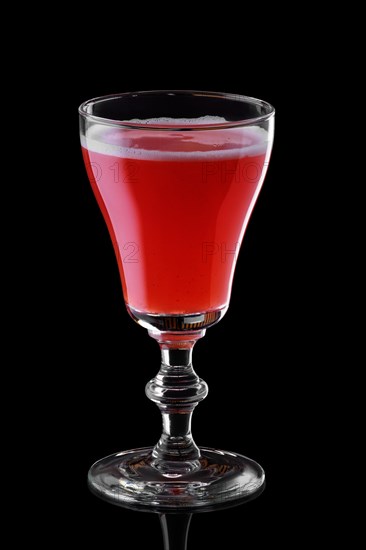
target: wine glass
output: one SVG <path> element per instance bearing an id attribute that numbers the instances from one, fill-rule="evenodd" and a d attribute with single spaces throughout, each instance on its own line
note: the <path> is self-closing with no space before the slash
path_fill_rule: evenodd
<path id="1" fill-rule="evenodd" d="M 147 447 L 120 452 L 99 460 L 90 469 L 88 479 L 91 490 L 100 497 L 119 505 L 134 504 L 144 508 L 159 507 L 167 510 L 179 507 L 187 511 L 236 500 L 255 493 L 264 484 L 264 471 L 255 461 L 233 452 L 197 447 L 191 435 L 191 419 L 194 407 L 207 396 L 207 384 L 195 374 L 192 365 L 192 351 L 196 342 L 205 335 L 206 329 L 219 321 L 227 311 L 237 255 L 252 210 L 264 179 L 272 148 L 274 129 L 274 108 L 264 101 L 244 96 L 223 93 L 194 91 L 147 91 L 98 97 L 85 102 L 79 107 L 82 153 L 92 188 L 109 230 L 118 263 L 126 306 L 129 313 L 159 344 L 162 356 L 160 371 L 146 386 L 146 394 L 161 410 L 163 427 L 161 437 L 155 447 Z"/>

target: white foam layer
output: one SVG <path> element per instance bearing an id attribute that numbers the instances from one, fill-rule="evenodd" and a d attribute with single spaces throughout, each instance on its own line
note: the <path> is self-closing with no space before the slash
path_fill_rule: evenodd
<path id="1" fill-rule="evenodd" d="M 176 126 L 199 125 L 204 125 L 221 124 L 227 122 L 224 117 L 207 115 L 195 118 L 177 118 L 173 119 L 169 117 L 161 117 L 146 119 L 140 119 L 136 118 L 124 121 L 128 123 L 147 125 L 167 126 L 172 127 Z"/>
<path id="2" fill-rule="evenodd" d="M 258 126 L 245 127 L 239 128 L 203 129 L 184 131 L 174 130 L 174 127 L 207 125 L 212 124 L 221 124 L 226 121 L 221 117 L 207 116 L 193 119 L 184 118 L 180 119 L 158 118 L 144 120 L 138 119 L 132 119 L 126 122 L 149 126 L 154 125 L 163 125 L 169 129 L 151 129 L 150 133 L 142 129 L 134 128 L 129 129 L 116 127 L 107 127 L 96 123 L 89 127 L 85 137 L 81 136 L 81 142 L 84 147 L 91 151 L 107 155 L 124 158 L 144 160 L 201 160 L 212 161 L 220 159 L 253 156 L 264 154 L 268 148 L 268 132 Z"/>

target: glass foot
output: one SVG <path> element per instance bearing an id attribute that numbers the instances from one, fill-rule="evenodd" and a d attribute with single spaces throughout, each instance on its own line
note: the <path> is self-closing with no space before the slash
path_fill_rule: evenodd
<path id="1" fill-rule="evenodd" d="M 177 474 L 165 474 L 153 465 L 152 447 L 148 447 L 114 454 L 98 461 L 89 470 L 88 480 L 90 489 L 98 496 L 114 504 L 123 506 L 134 504 L 144 507 L 157 507 L 170 509 L 177 508 L 194 509 L 206 506 L 224 504 L 252 495 L 262 487 L 265 477 L 263 469 L 255 461 L 235 453 L 205 448 L 200 448 L 201 456 L 197 464 L 192 467 L 191 471 Z"/>

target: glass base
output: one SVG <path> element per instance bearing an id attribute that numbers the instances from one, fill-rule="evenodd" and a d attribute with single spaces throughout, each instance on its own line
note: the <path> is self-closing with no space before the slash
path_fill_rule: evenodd
<path id="1" fill-rule="evenodd" d="M 123 506 L 134 505 L 145 508 L 154 507 L 170 509 L 178 508 L 191 509 L 213 505 L 224 504 L 251 496 L 261 488 L 264 482 L 265 476 L 263 469 L 255 461 L 235 453 L 205 448 L 200 449 L 201 455 L 198 466 L 193 466 L 191 472 L 176 474 L 164 474 L 152 464 L 152 447 L 147 447 L 114 454 L 98 461 L 89 469 L 88 480 L 90 489 L 98 496 L 114 504 Z"/>

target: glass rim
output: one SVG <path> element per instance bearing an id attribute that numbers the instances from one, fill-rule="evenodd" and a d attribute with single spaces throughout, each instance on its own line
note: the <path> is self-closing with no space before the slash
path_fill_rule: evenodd
<path id="1" fill-rule="evenodd" d="M 275 113 L 275 108 L 268 102 L 249 96 L 224 92 L 191 90 L 146 90 L 148 91 L 125 92 L 99 96 L 90 99 L 83 102 L 78 109 L 79 115 L 90 121 L 98 123 L 116 126 L 127 129 L 136 129 L 148 131 L 158 130 L 179 131 L 223 129 L 250 126 L 264 122 L 271 119 Z M 260 106 L 266 108 L 269 112 L 258 116 L 234 121 L 216 122 L 204 124 L 191 124 L 179 125 L 159 123 L 160 124 L 146 124 L 102 117 L 87 112 L 88 107 L 91 105 L 108 101 L 119 98 L 130 97 L 135 97 L 141 95 L 159 95 L 188 95 L 205 96 L 220 99 L 234 100 L 240 102 Z"/>

